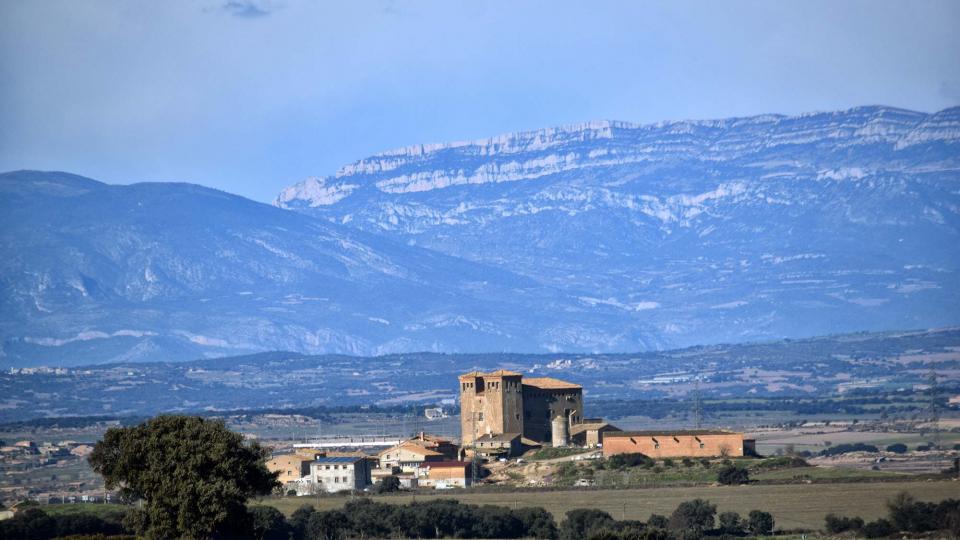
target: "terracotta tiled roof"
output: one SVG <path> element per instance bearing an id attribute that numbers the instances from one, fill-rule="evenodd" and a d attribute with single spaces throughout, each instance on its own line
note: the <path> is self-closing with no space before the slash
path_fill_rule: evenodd
<path id="1" fill-rule="evenodd" d="M 381 455 L 402 450 L 417 454 L 424 456 L 440 456 L 444 454 L 425 448 L 422 446 L 409 442 L 405 442 L 405 443 L 383 451 L 377 455 Z"/>
<path id="2" fill-rule="evenodd" d="M 526 386 L 531 386 L 543 389 L 582 389 L 582 386 L 577 384 L 564 381 L 550 377 L 536 377 L 534 378 L 525 378 L 522 383 Z"/>
<path id="3" fill-rule="evenodd" d="M 666 431 L 625 431 L 605 434 L 605 437 L 632 437 L 630 436 L 653 437 L 658 436 L 662 437 L 685 436 L 712 435 L 744 435 L 741 433 L 723 430 L 716 430 L 702 429 L 700 430 L 688 430 Z"/>
<path id="4" fill-rule="evenodd" d="M 616 431 L 620 431 L 618 428 L 606 422 L 598 422 L 594 423 L 587 423 L 573 424 L 570 429 L 570 435 L 574 435 L 586 431 L 603 429 L 604 428 L 610 428 Z"/>
<path id="5" fill-rule="evenodd" d="M 430 462 L 424 466 L 426 467 L 433 468 L 445 468 L 466 467 L 471 465 L 471 462 L 461 461 L 437 461 L 435 462 Z"/>
<path id="6" fill-rule="evenodd" d="M 478 438 L 477 437 L 477 442 L 485 442 L 489 441 L 494 442 L 508 442 L 521 437 L 520 433 L 504 433 L 502 434 L 485 434 Z"/>

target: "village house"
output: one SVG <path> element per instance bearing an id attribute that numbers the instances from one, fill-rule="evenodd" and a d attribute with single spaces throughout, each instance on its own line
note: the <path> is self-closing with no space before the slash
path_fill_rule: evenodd
<path id="1" fill-rule="evenodd" d="M 603 439 L 605 433 L 622 431 L 618 428 L 600 419 L 584 419 L 583 423 L 572 425 L 570 429 L 570 440 L 571 444 L 588 448 L 596 448 L 602 445 Z"/>
<path id="2" fill-rule="evenodd" d="M 507 433 L 503 434 L 485 434 L 477 439 L 475 443 L 474 448 L 477 454 L 486 457 L 511 457 L 520 455 L 522 451 L 521 437 L 519 433 Z"/>
<path id="3" fill-rule="evenodd" d="M 470 462 L 460 461 L 441 461 L 426 463 L 420 470 L 420 475 L 419 482 L 421 486 L 430 487 L 437 489 L 443 489 L 456 487 L 463 488 L 468 487 L 473 484 L 472 465 Z"/>
<path id="4" fill-rule="evenodd" d="M 395 468 L 407 472 L 413 472 L 425 462 L 436 462 L 444 460 L 444 455 L 437 451 L 429 449 L 409 441 L 381 452 L 377 455 L 379 462 L 379 468 L 387 470 L 392 470 Z"/>
<path id="5" fill-rule="evenodd" d="M 321 457 L 309 464 L 309 477 L 312 484 L 320 491 L 331 493 L 348 490 L 362 490 L 371 484 L 371 473 L 368 460 L 361 457 Z"/>
<path id="6" fill-rule="evenodd" d="M 285 454 L 275 456 L 266 463 L 267 469 L 271 472 L 275 472 L 279 473 L 277 479 L 282 485 L 298 481 L 302 478 L 310 474 L 310 465 L 314 460 L 299 454 Z"/>

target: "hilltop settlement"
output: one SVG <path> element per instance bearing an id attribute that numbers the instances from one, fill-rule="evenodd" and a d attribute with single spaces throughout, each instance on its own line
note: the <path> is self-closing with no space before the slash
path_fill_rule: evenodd
<path id="1" fill-rule="evenodd" d="M 459 376 L 461 437 L 458 441 L 421 432 L 411 438 L 399 439 L 359 437 L 341 441 L 296 444 L 292 453 L 274 455 L 267 465 L 270 470 L 277 472 L 287 494 L 305 495 L 367 489 L 390 478 L 398 487 L 447 489 L 470 487 L 506 462 L 523 463 L 523 456 L 547 448 L 583 455 L 585 459 L 626 454 L 641 454 L 652 459 L 738 457 L 755 453 L 754 441 L 737 432 L 711 429 L 665 431 L 624 431 L 603 419 L 584 417 L 583 388 L 578 384 L 549 377 L 525 377 L 520 373 L 501 369 L 486 373 L 475 371 Z"/>

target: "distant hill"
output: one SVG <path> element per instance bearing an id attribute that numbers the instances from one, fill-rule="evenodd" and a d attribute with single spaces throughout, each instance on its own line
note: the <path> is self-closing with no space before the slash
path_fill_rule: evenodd
<path id="1" fill-rule="evenodd" d="M 371 354 L 413 350 L 492 350 L 527 347 L 530 330 L 577 324 L 604 324 L 559 294 L 526 277 L 369 234 L 196 185 L 155 183 L 114 186 L 70 174 L 24 171 L 0 175 L 0 297 L 3 365 L 68 365 L 112 361 L 181 360 L 275 349 Z"/>
<path id="2" fill-rule="evenodd" d="M 343 167 L 335 176 L 309 179 L 282 191 L 274 207 L 191 184 L 149 183 L 115 186 L 65 173 L 25 171 L 0 174 L 0 366 L 75 365 L 95 362 L 179 360 L 276 350 L 363 355 L 415 352 L 633 352 L 712 343 L 801 337 L 851 331 L 942 327 L 960 323 L 960 107 L 930 114 L 880 107 L 864 107 L 841 112 L 636 125 L 606 121 L 506 135 L 480 141 L 414 146 L 373 156 Z"/>
<path id="3" fill-rule="evenodd" d="M 814 398 L 880 395 L 884 404 L 917 400 L 909 393 L 926 387 L 930 370 L 940 373 L 941 398 L 960 392 L 960 380 L 949 375 L 960 370 L 960 327 L 931 331 L 862 333 L 797 340 L 705 346 L 656 352 L 621 354 L 466 354 L 408 353 L 369 357 L 272 352 L 184 362 L 131 362 L 19 373 L 0 372 L 0 423 L 34 418 L 85 415 L 150 415 L 165 411 L 211 411 L 376 405 L 414 410 L 415 405 L 442 403 L 452 407 L 458 394 L 457 376 L 467 371 L 505 368 L 536 375 L 557 377 L 584 385 L 588 415 L 595 415 L 600 400 L 687 400 L 697 383 L 704 398 L 739 399 L 746 397 Z M 643 414 L 651 408 L 648 402 L 643 411 L 631 409 L 624 414 Z"/>

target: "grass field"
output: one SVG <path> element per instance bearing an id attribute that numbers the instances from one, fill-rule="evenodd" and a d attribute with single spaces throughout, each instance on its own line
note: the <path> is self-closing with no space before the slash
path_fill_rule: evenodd
<path id="1" fill-rule="evenodd" d="M 789 529 L 802 528 L 816 530 L 822 528 L 824 516 L 829 513 L 852 516 L 858 515 L 869 521 L 886 515 L 885 501 L 900 491 L 907 491 L 921 500 L 935 501 L 960 496 L 960 483 L 949 481 L 911 482 L 828 484 L 753 485 L 733 487 L 725 486 L 611 490 L 522 491 L 510 493 L 483 493 L 467 491 L 431 494 L 374 496 L 374 500 L 399 504 L 436 498 L 454 498 L 466 503 L 499 505 L 511 507 L 539 506 L 547 508 L 559 522 L 567 511 L 578 508 L 597 508 L 608 512 L 618 519 L 646 519 L 653 513 L 669 515 L 680 502 L 703 497 L 718 506 L 718 511 L 735 511 L 744 515 L 755 508 L 773 513 L 778 527 Z M 340 507 L 349 499 L 345 497 L 266 498 L 259 503 L 275 506 L 288 515 L 303 504 L 311 504 L 322 510 Z"/>
<path id="2" fill-rule="evenodd" d="M 87 513 L 102 516 L 113 513 L 127 511 L 130 507 L 125 505 L 115 504 L 75 503 L 77 504 L 65 504 L 43 505 L 39 507 L 45 512 L 52 515 L 67 515 L 83 513 Z"/>

